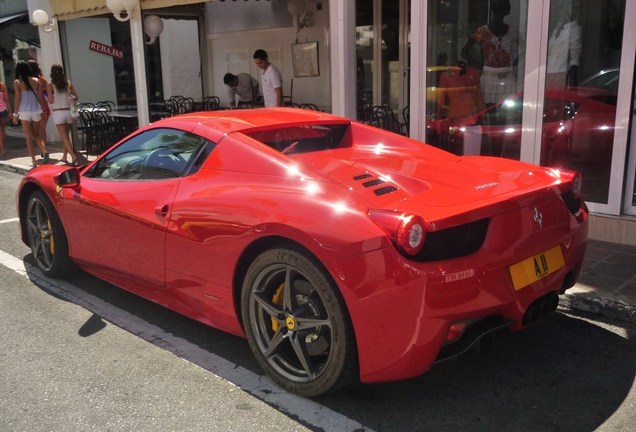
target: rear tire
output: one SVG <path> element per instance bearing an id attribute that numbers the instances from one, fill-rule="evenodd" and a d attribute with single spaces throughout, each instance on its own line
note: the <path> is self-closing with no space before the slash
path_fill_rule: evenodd
<path id="1" fill-rule="evenodd" d="M 26 218 L 28 240 L 38 268 L 48 277 L 59 278 L 70 275 L 76 268 L 69 255 L 68 241 L 64 229 L 57 213 L 47 196 L 41 191 L 35 191 L 29 196 L 25 212 Z"/>
<path id="2" fill-rule="evenodd" d="M 249 267 L 244 281 L 241 300 L 243 321 L 248 342 L 259 364 L 279 385 L 292 392 L 310 397 L 333 391 L 348 384 L 357 377 L 357 361 L 354 336 L 346 309 L 334 282 L 316 259 L 303 251 L 284 248 L 277 248 L 265 252 L 258 256 Z"/>

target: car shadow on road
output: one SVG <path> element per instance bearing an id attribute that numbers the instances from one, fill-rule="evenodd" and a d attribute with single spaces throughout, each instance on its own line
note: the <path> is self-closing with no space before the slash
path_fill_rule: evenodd
<path id="1" fill-rule="evenodd" d="M 636 375 L 636 339 L 632 333 L 621 336 L 596 324 L 572 315 L 556 313 L 549 319 L 521 332 L 515 333 L 503 332 L 497 335 L 494 347 L 467 354 L 455 362 L 441 363 L 424 375 L 413 379 L 392 383 L 353 386 L 336 393 L 313 400 L 375 431 L 433 430 L 437 431 L 480 430 L 554 431 L 561 430 L 594 431 L 617 411 L 628 396 Z M 187 358 L 191 347 L 213 354 L 259 375 L 263 373 L 254 360 L 246 342 L 242 339 L 208 327 L 82 272 L 78 273 L 67 281 L 80 288 L 79 292 L 96 297 L 120 311 L 137 317 L 166 333 L 176 336 L 180 343 L 164 344 L 158 334 L 144 333 L 139 336 L 216 374 L 219 370 L 194 358 Z M 40 277 L 31 278 L 40 288 L 60 299 L 69 301 L 43 284 Z M 118 322 L 117 326 L 134 333 L 125 323 Z M 25 263 L 33 264 L 31 255 L 25 257 Z M 88 303 L 79 305 L 96 313 Z M 101 320 L 110 321 L 109 316 L 101 314 Z"/>
<path id="2" fill-rule="evenodd" d="M 376 430 L 391 431 L 403 430 L 404 425 L 415 425 L 411 430 L 462 430 L 479 431 L 506 430 L 529 431 L 594 431 L 613 415 L 629 395 L 636 375 L 636 339 L 628 333 L 623 337 L 576 316 L 557 313 L 547 320 L 518 333 L 500 332 L 494 346 L 477 354 L 469 353 L 450 364 L 439 364 L 421 377 L 396 383 L 359 386 L 318 401 L 329 407 L 347 407 L 339 411 L 352 418 L 365 418 L 364 425 Z"/>

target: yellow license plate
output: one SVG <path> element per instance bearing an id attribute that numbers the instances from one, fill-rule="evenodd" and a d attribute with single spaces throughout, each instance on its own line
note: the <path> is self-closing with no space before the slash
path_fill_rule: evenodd
<path id="1" fill-rule="evenodd" d="M 514 289 L 518 291 L 530 284 L 562 268 L 565 264 L 560 245 L 553 247 L 553 248 L 517 263 L 509 267 L 513 283 Z"/>

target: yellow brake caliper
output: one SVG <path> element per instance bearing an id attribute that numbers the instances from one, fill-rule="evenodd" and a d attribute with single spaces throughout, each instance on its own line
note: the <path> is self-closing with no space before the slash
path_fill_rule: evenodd
<path id="1" fill-rule="evenodd" d="M 50 235 L 50 247 L 49 245 L 51 255 L 53 256 L 54 254 L 54 238 L 52 234 L 52 228 L 50 218 L 47 223 Z"/>
<path id="2" fill-rule="evenodd" d="M 283 293 L 284 283 L 282 283 L 276 290 L 272 298 L 272 302 L 279 305 L 282 304 L 283 298 Z M 275 332 L 279 329 L 279 324 L 275 317 L 271 317 L 273 331 Z"/>

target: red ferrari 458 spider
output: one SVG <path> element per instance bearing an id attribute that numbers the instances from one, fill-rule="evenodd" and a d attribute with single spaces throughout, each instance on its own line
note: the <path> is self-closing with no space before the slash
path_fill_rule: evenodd
<path id="1" fill-rule="evenodd" d="M 556 308 L 558 295 L 576 283 L 587 243 L 588 211 L 581 197 L 581 177 L 576 172 L 546 168 L 501 158 L 477 156 L 460 157 L 410 139 L 340 117 L 314 111 L 283 108 L 194 113 L 161 120 L 131 134 L 83 168 L 43 165 L 26 174 L 17 195 L 23 240 L 29 245 L 39 268 L 49 277 L 64 277 L 78 267 L 123 288 L 214 327 L 246 338 L 259 363 L 283 388 L 308 396 L 323 394 L 357 380 L 364 383 L 397 380 L 423 374 L 436 362 L 460 354 L 485 335 L 499 329 L 521 330 Z"/>

